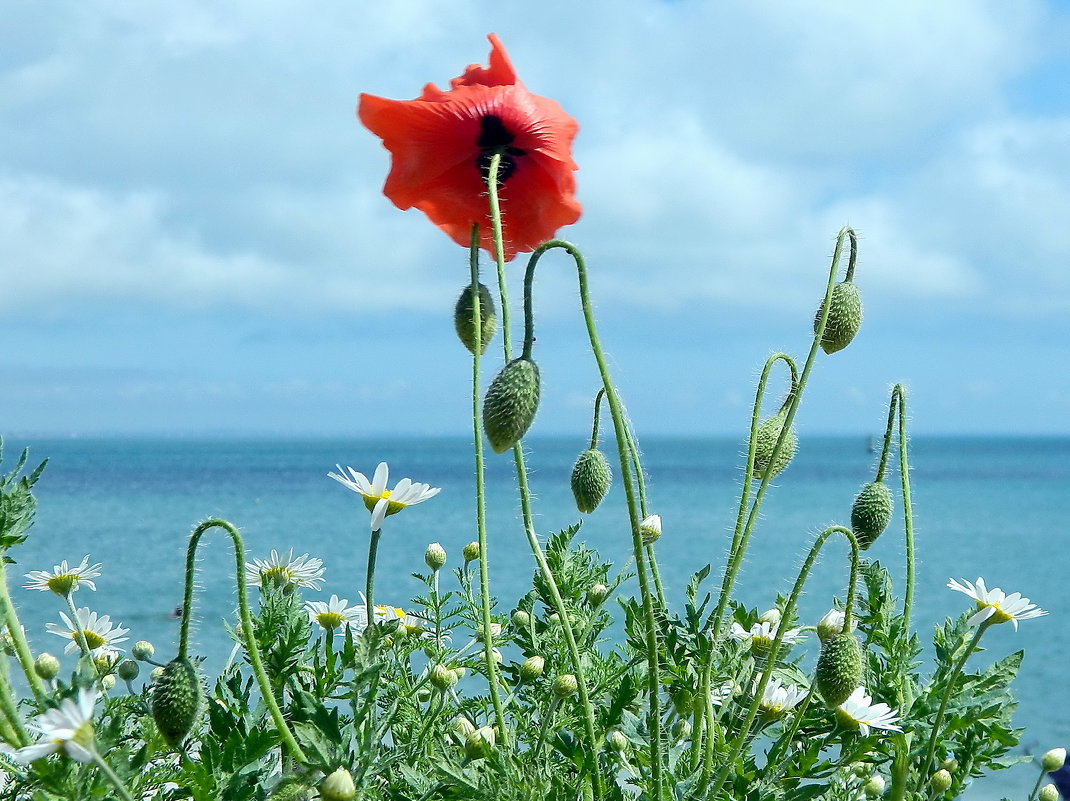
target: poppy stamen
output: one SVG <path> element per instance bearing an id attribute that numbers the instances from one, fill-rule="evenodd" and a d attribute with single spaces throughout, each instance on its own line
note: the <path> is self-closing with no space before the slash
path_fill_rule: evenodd
<path id="1" fill-rule="evenodd" d="M 480 118 L 480 135 L 475 145 L 480 149 L 477 164 L 485 184 L 489 179 L 490 165 L 494 155 L 499 152 L 501 156 L 499 164 L 497 181 L 499 190 L 517 168 L 516 157 L 527 155 L 525 150 L 511 146 L 515 137 L 505 126 L 500 117 L 496 115 L 486 115 Z"/>

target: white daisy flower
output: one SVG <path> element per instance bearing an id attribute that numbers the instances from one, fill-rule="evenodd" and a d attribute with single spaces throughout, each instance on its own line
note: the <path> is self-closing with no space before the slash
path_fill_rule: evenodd
<path id="1" fill-rule="evenodd" d="M 29 763 L 55 753 L 62 753 L 79 762 L 86 763 L 93 759 L 94 754 L 92 717 L 97 696 L 95 691 L 79 689 L 77 699 L 65 698 L 57 708 L 49 709 L 29 723 L 28 728 L 42 736 L 38 743 L 18 749 L 13 757 L 20 762 Z"/>
<path id="2" fill-rule="evenodd" d="M 871 728 L 897 732 L 902 732 L 902 728 L 898 724 L 898 713 L 890 709 L 889 705 L 882 703 L 874 704 L 872 698 L 866 694 L 864 687 L 857 687 L 848 699 L 836 709 L 835 713 L 839 722 L 846 727 L 858 729 L 862 736 L 868 736 Z"/>
<path id="3" fill-rule="evenodd" d="M 321 560 L 317 558 L 310 558 L 307 553 L 295 558 L 291 549 L 285 557 L 273 549 L 269 560 L 256 559 L 246 563 L 246 581 L 251 586 L 273 586 L 281 588 L 306 587 L 316 590 L 320 589 L 325 569 Z"/>
<path id="4" fill-rule="evenodd" d="M 339 599 L 337 595 L 332 595 L 329 602 L 311 601 L 305 603 L 305 610 L 308 614 L 311 623 L 316 623 L 326 630 L 337 630 L 342 624 L 354 626 L 360 622 L 362 631 L 366 624 L 366 614 L 363 608 L 355 606 L 348 606 L 348 600 Z"/>
<path id="5" fill-rule="evenodd" d="M 78 566 L 70 567 L 65 559 L 59 565 L 55 565 L 52 572 L 44 571 L 32 571 L 24 576 L 31 581 L 24 585 L 26 589 L 34 589 L 42 591 L 50 591 L 62 597 L 66 597 L 83 584 L 90 589 L 95 591 L 96 587 L 92 579 L 100 576 L 101 562 L 90 566 L 88 554 Z"/>
<path id="6" fill-rule="evenodd" d="M 386 516 L 394 514 L 409 506 L 424 502 L 440 493 L 440 488 L 431 488 L 428 484 L 413 482 L 407 477 L 399 481 L 393 490 L 387 489 L 389 470 L 387 463 L 382 462 L 378 465 L 370 483 L 364 474 L 356 471 L 351 467 L 343 468 L 336 464 L 339 473 L 329 472 L 328 476 L 338 481 L 348 488 L 361 495 L 367 508 L 371 513 L 371 527 L 373 531 L 380 529 Z"/>
<path id="7" fill-rule="evenodd" d="M 798 687 L 794 684 L 782 685 L 779 679 L 772 676 L 766 685 L 759 703 L 759 709 L 764 718 L 768 720 L 777 720 L 782 718 L 806 697 L 807 691 Z"/>
<path id="8" fill-rule="evenodd" d="M 739 622 L 733 622 L 729 634 L 731 638 L 748 644 L 751 651 L 755 656 L 763 657 L 768 654 L 780 627 L 765 621 L 755 623 L 748 631 Z M 796 628 L 785 631 L 782 641 L 783 646 L 790 646 L 805 639 L 801 628 Z"/>
<path id="9" fill-rule="evenodd" d="M 54 623 L 47 624 L 47 631 L 70 640 L 64 652 L 68 654 L 78 652 L 81 647 L 78 640 L 83 637 L 93 657 L 113 657 L 122 651 L 116 644 L 128 640 L 124 635 L 130 631 L 119 624 L 112 624 L 108 615 L 99 616 L 85 606 L 76 610 L 77 625 L 63 613 L 59 613 L 67 628 Z"/>
<path id="10" fill-rule="evenodd" d="M 1007 595 L 999 588 L 988 589 L 982 577 L 978 577 L 975 584 L 965 580 L 961 583 L 954 579 L 950 580 L 947 586 L 952 589 L 964 593 L 975 600 L 978 610 L 967 622 L 971 626 L 989 621 L 993 624 L 1011 621 L 1017 631 L 1018 621 L 1039 617 L 1048 614 L 1017 592 Z"/>

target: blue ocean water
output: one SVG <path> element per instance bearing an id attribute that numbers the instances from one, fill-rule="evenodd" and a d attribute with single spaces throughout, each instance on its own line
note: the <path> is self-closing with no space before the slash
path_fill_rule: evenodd
<path id="1" fill-rule="evenodd" d="M 22 573 L 88 555 L 105 565 L 95 593 L 82 588 L 76 601 L 131 628 L 130 641 L 149 639 L 164 659 L 175 652 L 179 623 L 168 614 L 180 602 L 187 534 L 200 520 L 221 515 L 242 529 L 250 557 L 266 557 L 272 548 L 321 557 L 327 566 L 325 586 L 308 598 L 339 595 L 355 602 L 363 585 L 369 518 L 359 498 L 325 475 L 339 463 L 370 474 L 381 459 L 390 462 L 393 482 L 405 476 L 443 488 L 440 496 L 388 519 L 378 557 L 377 600 L 402 605 L 421 588 L 409 573 L 424 570 L 423 551 L 429 542 L 440 541 L 457 567 L 462 546 L 475 538 L 471 451 L 467 440 L 445 438 L 412 440 L 216 440 L 140 439 L 7 441 L 3 468 L 9 468 L 22 445 L 31 446 L 31 464 L 47 456 L 51 461 L 38 486 L 39 514 L 28 541 L 10 554 L 18 563 L 9 567 L 13 593 L 34 649 L 59 653 L 65 643 L 44 630 L 63 608 L 52 594 L 22 589 Z M 911 442 L 911 477 L 918 555 L 915 621 L 926 641 L 934 623 L 969 608 L 969 599 L 946 588 L 948 578 L 985 578 L 989 585 L 1024 593 L 1051 615 L 994 629 L 985 636 L 983 661 L 1025 648 L 1016 722 L 1028 729 L 1022 743 L 1034 752 L 1070 744 L 1067 710 L 1070 598 L 1065 590 L 1070 554 L 1070 439 L 918 438 Z M 689 575 L 708 562 L 715 568 L 708 589 L 719 581 L 740 487 L 742 443 L 725 439 L 650 439 L 642 442 L 651 509 L 663 517 L 664 535 L 656 547 L 669 599 L 679 604 Z M 861 483 L 872 479 L 876 457 L 860 439 L 804 438 L 797 457 L 769 494 L 735 596 L 763 610 L 789 588 L 814 535 L 828 524 L 849 522 L 850 504 Z M 529 587 L 533 563 L 521 530 L 511 456 L 488 455 L 488 513 L 492 588 L 506 610 Z M 221 621 L 234 619 L 234 560 L 227 538 L 209 534 L 200 552 L 194 650 L 208 658 L 208 669 L 221 665 L 232 646 Z M 533 439 L 527 443 L 539 534 L 547 535 L 579 520 L 567 483 L 571 465 L 587 443 L 579 439 Z M 618 485 L 601 508 L 585 519 L 579 536 L 619 566 L 631 552 L 627 517 Z M 800 616 L 811 625 L 845 589 L 847 546 L 831 541 L 807 589 Z M 1024 797 L 1036 775 L 1032 767 L 1003 772 L 975 785 L 970 798 Z M 896 488 L 896 522 L 868 554 L 891 568 L 901 593 L 904 554 L 900 495 Z"/>

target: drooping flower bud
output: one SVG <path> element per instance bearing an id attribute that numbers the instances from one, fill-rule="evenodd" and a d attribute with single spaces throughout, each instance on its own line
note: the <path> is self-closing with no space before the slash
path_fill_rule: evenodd
<path id="1" fill-rule="evenodd" d="M 1042 768 L 1044 772 L 1053 772 L 1062 768 L 1065 762 L 1067 753 L 1066 748 L 1055 748 L 1046 752 L 1042 758 Z"/>
<path id="2" fill-rule="evenodd" d="M 443 691 L 450 689 L 456 685 L 458 681 L 458 676 L 449 668 L 441 664 L 437 664 L 432 668 L 429 679 L 431 684 L 438 690 Z"/>
<path id="3" fill-rule="evenodd" d="M 775 460 L 772 459 L 775 446 L 787 419 L 787 405 L 782 410 L 761 424 L 756 433 L 755 442 L 755 453 L 752 478 L 760 481 L 769 467 L 770 478 L 775 477 L 787 467 L 794 455 L 797 448 L 797 437 L 793 426 L 787 430 L 781 449 Z"/>
<path id="4" fill-rule="evenodd" d="M 340 767 L 326 777 L 320 786 L 320 798 L 324 801 L 352 801 L 356 796 L 356 787 L 351 774 L 344 767 Z"/>
<path id="5" fill-rule="evenodd" d="M 503 453 L 521 439 L 532 424 L 539 404 L 540 386 L 539 370 L 535 362 L 522 356 L 507 364 L 493 381 L 487 391 L 483 404 L 484 430 L 493 450 L 497 453 Z"/>
<path id="6" fill-rule="evenodd" d="M 447 559 L 447 555 L 444 549 L 437 541 L 428 545 L 425 551 L 424 560 L 429 569 L 436 571 L 442 568 L 446 563 Z"/>
<path id="7" fill-rule="evenodd" d="M 594 606 L 600 606 L 606 599 L 610 591 L 607 585 L 598 582 L 587 589 L 586 598 L 589 603 Z"/>
<path id="8" fill-rule="evenodd" d="M 552 691 L 555 696 L 562 699 L 575 694 L 578 690 L 578 681 L 576 676 L 572 674 L 561 674 L 555 680 L 552 687 Z"/>
<path id="9" fill-rule="evenodd" d="M 833 709 L 844 703 L 861 683 L 863 666 L 861 649 L 855 637 L 849 633 L 843 633 L 822 643 L 816 670 L 815 682 L 818 690 L 828 706 Z"/>
<path id="10" fill-rule="evenodd" d="M 454 324 L 457 335 L 468 351 L 474 353 L 475 349 L 474 332 L 475 294 L 470 283 L 462 292 L 457 301 L 454 313 Z M 493 299 L 487 287 L 479 282 L 478 290 L 480 317 L 480 355 L 485 352 L 497 329 L 497 318 Z"/>
<path id="11" fill-rule="evenodd" d="M 662 524 L 660 515 L 654 514 L 650 514 L 640 523 L 640 534 L 643 545 L 649 546 L 656 542 L 662 535 Z"/>
<path id="12" fill-rule="evenodd" d="M 952 784 L 952 776 L 947 770 L 942 769 L 935 772 L 930 778 L 930 785 L 933 791 L 937 794 L 942 794 L 948 790 Z"/>
<path id="13" fill-rule="evenodd" d="M 61 666 L 59 660 L 54 656 L 48 653 L 42 653 L 34 660 L 34 671 L 40 678 L 46 681 L 50 681 L 58 675 Z"/>
<path id="14" fill-rule="evenodd" d="M 518 672 L 522 680 L 527 681 L 531 681 L 543 675 L 545 665 L 545 661 L 543 657 L 536 655 L 528 658 L 521 664 Z"/>
<path id="15" fill-rule="evenodd" d="M 200 679 L 194 666 L 188 658 L 176 658 L 166 665 L 152 687 L 151 705 L 153 717 L 160 732 L 166 742 L 173 747 L 178 747 L 191 730 L 201 710 L 203 692 Z"/>
<path id="16" fill-rule="evenodd" d="M 862 303 L 859 290 L 850 280 L 835 284 L 831 296 L 827 320 L 820 344 L 826 354 L 831 354 L 847 347 L 858 332 L 862 321 Z M 820 322 L 822 309 L 819 307 L 814 320 L 814 331 L 816 335 Z"/>
<path id="17" fill-rule="evenodd" d="M 599 449 L 588 449 L 579 456 L 572 470 L 570 483 L 578 511 L 587 514 L 592 513 L 605 497 L 611 484 L 612 472 L 605 456 Z"/>
<path id="18" fill-rule="evenodd" d="M 480 557 L 480 547 L 478 542 L 473 541 L 465 545 L 462 550 L 462 557 L 466 563 L 478 560 Z"/>
<path id="19" fill-rule="evenodd" d="M 867 550 L 888 525 L 891 519 L 893 508 L 892 494 L 884 482 L 872 482 L 865 485 L 856 497 L 851 510 L 851 526 L 861 550 Z"/>
<path id="20" fill-rule="evenodd" d="M 135 660 L 143 661 L 151 659 L 154 654 L 154 647 L 151 642 L 145 641 L 137 641 L 131 649 L 131 655 Z"/>
<path id="21" fill-rule="evenodd" d="M 1038 795 L 1039 801 L 1059 801 L 1060 796 L 1057 788 L 1053 783 L 1048 783 L 1041 788 Z"/>

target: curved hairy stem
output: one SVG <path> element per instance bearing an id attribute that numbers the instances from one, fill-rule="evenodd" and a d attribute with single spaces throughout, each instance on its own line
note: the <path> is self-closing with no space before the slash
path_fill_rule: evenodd
<path id="1" fill-rule="evenodd" d="M 236 582 L 241 633 L 262 698 L 270 713 L 283 744 L 291 756 L 301 763 L 307 763 L 307 758 L 293 736 L 276 701 L 256 643 L 254 628 L 249 610 L 245 574 L 245 551 L 242 537 L 234 526 L 222 519 L 210 519 L 202 523 L 192 532 L 187 552 L 184 595 L 178 659 L 187 659 L 189 630 L 192 613 L 193 591 L 197 549 L 201 538 L 206 531 L 214 527 L 222 528 L 231 538 L 235 556 Z"/>

